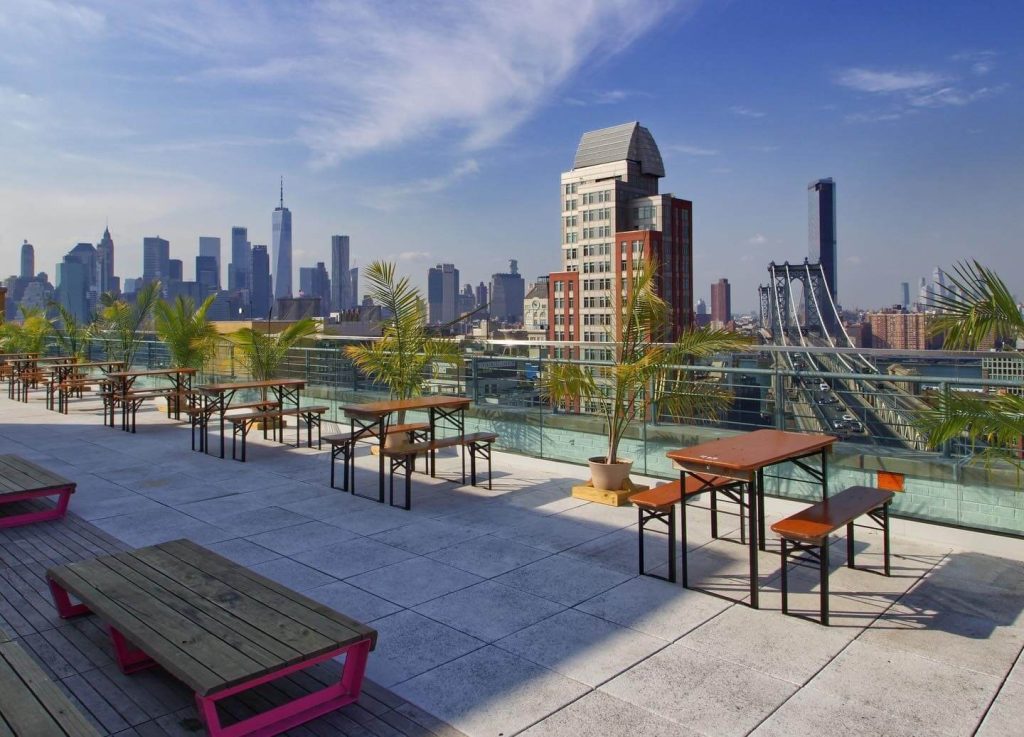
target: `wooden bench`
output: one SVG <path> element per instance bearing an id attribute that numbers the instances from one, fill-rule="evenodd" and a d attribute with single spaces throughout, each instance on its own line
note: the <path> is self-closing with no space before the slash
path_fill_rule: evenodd
<path id="1" fill-rule="evenodd" d="M 37 663 L 15 642 L 8 641 L 6 634 L 0 629 L 0 735 L 19 737 L 99 737 L 99 733 L 72 702 L 45 674 Z"/>
<path id="2" fill-rule="evenodd" d="M 722 492 L 740 505 L 740 523 L 741 538 L 744 534 L 743 520 L 746 504 L 742 495 L 742 482 L 722 477 L 714 477 L 705 481 L 688 474 L 686 478 L 685 495 L 681 481 L 677 480 L 631 495 L 628 500 L 638 508 L 639 562 L 639 574 L 676 582 L 676 557 L 675 552 L 676 530 L 674 509 L 676 505 L 682 505 L 684 500 L 711 491 L 711 515 L 712 537 L 718 538 L 718 520 L 717 493 Z M 656 521 L 665 525 L 668 542 L 668 559 L 669 573 L 667 577 L 646 571 L 644 534 L 650 524 Z M 686 545 L 685 513 L 684 509 L 682 541 Z"/>
<path id="3" fill-rule="evenodd" d="M 818 564 L 820 579 L 820 621 L 824 626 L 829 624 L 828 592 L 829 560 L 829 536 L 843 527 L 847 527 L 847 566 L 854 569 L 854 521 L 862 516 L 867 516 L 878 524 L 883 532 L 884 575 L 890 575 L 889 508 L 894 496 L 893 492 L 870 487 L 854 486 L 844 490 L 772 525 L 771 530 L 780 536 L 782 548 L 782 612 L 788 615 L 788 561 L 791 553 L 806 553 L 808 559 Z"/>
<path id="4" fill-rule="evenodd" d="M 93 613 L 108 626 L 117 663 L 125 674 L 158 665 L 194 691 L 199 714 L 211 737 L 277 734 L 359 699 L 367 658 L 376 643 L 377 631 L 188 540 L 179 540 L 48 569 L 47 577 L 59 615 L 64 618 Z M 342 655 L 345 663 L 339 679 L 326 687 L 225 727 L 221 723 L 218 703 L 239 694 L 244 699 L 254 689 Z"/>
<path id="5" fill-rule="evenodd" d="M 71 494 L 76 490 L 76 483 L 68 480 L 32 462 L 15 455 L 0 455 L 0 505 L 45 497 L 56 497 L 55 507 L 12 515 L 0 515 L 0 529 L 43 521 L 58 519 L 65 516 Z"/>
<path id="6" fill-rule="evenodd" d="M 378 433 L 376 427 L 369 427 L 355 435 L 351 432 L 344 432 L 325 436 L 321 439 L 331 446 L 330 487 L 337 488 L 335 481 L 335 465 L 338 458 L 342 458 L 343 464 L 344 481 L 341 490 L 354 492 L 354 453 L 356 440 L 366 440 L 377 437 Z M 407 434 L 409 442 L 415 442 L 425 439 L 429 432 L 429 423 L 405 423 L 386 426 L 385 435 L 389 437 L 394 435 Z M 349 485 L 352 478 L 352 486 Z"/>
<path id="7" fill-rule="evenodd" d="M 232 459 L 244 462 L 246 458 L 246 440 L 250 429 L 258 423 L 262 423 L 264 439 L 268 437 L 268 430 L 274 430 L 277 442 L 284 442 L 284 428 L 282 420 L 287 416 L 294 416 L 307 424 L 307 446 L 312 448 L 312 428 L 316 425 L 318 432 L 318 448 L 321 440 L 319 431 L 322 416 L 330 407 L 317 405 L 286 408 L 257 409 L 232 415 L 225 415 L 225 419 L 232 424 Z M 296 447 L 300 447 L 301 441 L 300 430 L 296 422 Z M 241 438 L 241 457 L 239 458 L 236 451 L 238 438 Z"/>
<path id="8" fill-rule="evenodd" d="M 499 436 L 494 432 L 477 432 L 460 436 L 456 436 L 417 443 L 398 448 L 380 450 L 389 460 L 389 504 L 394 507 L 394 477 L 396 471 L 404 471 L 405 481 L 405 499 L 403 508 L 407 510 L 411 509 L 411 477 L 417 455 L 421 453 L 430 454 L 440 449 L 452 447 L 460 447 L 469 451 L 471 468 L 470 485 L 476 486 L 476 461 L 478 457 L 482 460 L 486 460 L 488 465 L 488 490 L 492 487 L 491 445 Z M 462 457 L 462 473 L 461 482 L 464 486 L 466 482 L 465 463 L 465 452 Z M 431 475 L 433 475 L 433 466 L 431 466 Z"/>
<path id="9" fill-rule="evenodd" d="M 196 436 L 198 431 L 200 438 L 200 450 L 204 450 L 209 419 L 215 410 L 212 405 L 204 405 L 202 395 L 194 392 L 185 396 L 185 400 L 181 407 L 181 411 L 189 417 L 192 440 L 192 450 L 196 450 Z M 278 401 L 269 399 L 235 404 L 228 407 L 228 411 L 250 409 L 269 410 L 279 406 Z"/>

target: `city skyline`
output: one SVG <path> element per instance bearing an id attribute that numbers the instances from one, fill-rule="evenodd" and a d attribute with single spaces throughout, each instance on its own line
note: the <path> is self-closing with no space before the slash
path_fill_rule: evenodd
<path id="1" fill-rule="evenodd" d="M 245 223 L 254 242 L 273 243 L 267 216 L 280 172 L 289 178 L 290 201 L 295 207 L 293 266 L 330 262 L 330 236 L 340 231 L 353 236 L 353 260 L 392 259 L 422 287 L 428 266 L 449 261 L 475 283 L 517 258 L 528 281 L 557 268 L 558 225 L 549 183 L 572 161 L 569 153 L 582 132 L 638 119 L 657 137 L 672 176 L 665 189 L 695 202 L 694 297 L 708 299 L 707 284 L 728 277 L 736 311 L 752 310 L 769 261 L 801 260 L 806 252 L 806 183 L 833 176 L 841 187 L 837 233 L 842 303 L 848 308 L 899 302 L 900 286 L 971 255 L 998 270 L 1017 293 L 1023 284 L 1008 236 L 1023 155 L 1015 141 L 1022 109 L 1014 29 L 1024 17 L 1020 4 L 917 3 L 821 11 L 812 2 L 788 6 L 785 13 L 750 3 L 551 3 L 485 10 L 475 5 L 389 11 L 372 5 L 341 19 L 337 5 L 305 8 L 285 18 L 269 3 L 248 14 L 232 3 L 156 11 L 95 1 L 43 8 L 38 2 L 17 3 L 0 18 L 0 160 L 7 176 L 0 199 L 0 273 L 17 275 L 20 243 L 34 243 L 37 269 L 50 272 L 77 241 L 97 242 L 108 217 L 117 250 L 117 273 L 128 278 L 141 274 L 142 238 L 159 234 L 190 264 L 200 234 L 227 239 L 232 225 Z M 279 36 L 283 29 L 310 51 L 257 55 L 260 39 Z M 344 49 L 367 50 L 366 62 L 325 76 L 315 73 Z M 489 233 L 486 252 L 479 248 L 479 231 L 514 209 L 517 217 Z M 489 62 L 465 66 L 466 55 L 487 49 Z M 651 66 L 687 72 L 649 76 Z M 412 48 L 423 64 L 405 64 Z M 158 102 L 170 97 L 180 101 L 172 110 Z M 370 90 L 396 90 L 376 100 Z"/>

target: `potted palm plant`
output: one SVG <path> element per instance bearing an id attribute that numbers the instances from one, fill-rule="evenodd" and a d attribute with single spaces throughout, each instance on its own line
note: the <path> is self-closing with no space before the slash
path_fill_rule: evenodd
<path id="1" fill-rule="evenodd" d="M 96 330 L 106 338 L 105 351 L 108 359 L 122 362 L 126 369 L 130 370 L 142 340 L 142 331 L 145 327 L 159 298 L 160 290 L 160 282 L 149 282 L 135 293 L 135 302 L 129 303 L 110 292 L 100 295 L 101 308 Z"/>
<path id="2" fill-rule="evenodd" d="M 698 380 L 691 373 L 675 368 L 718 353 L 743 349 L 750 341 L 728 330 L 687 328 L 674 344 L 657 343 L 657 338 L 664 335 L 670 318 L 669 305 L 657 294 L 654 265 L 641 265 L 634 272 L 618 315 L 618 333 L 607 343 L 613 354 L 611 363 L 586 365 L 578 362 L 558 361 L 548 364 L 541 377 L 541 394 L 555 406 L 573 410 L 584 409 L 598 414 L 603 418 L 607 436 L 607 453 L 589 459 L 591 478 L 586 487 L 574 487 L 573 495 L 616 505 L 624 503 L 633 488 L 628 478 L 633 461 L 619 456 L 620 443 L 633 422 L 645 420 L 651 407 L 672 416 L 714 416 L 728 405 L 732 394 L 717 384 Z"/>
<path id="3" fill-rule="evenodd" d="M 62 355 L 75 357 L 80 359 L 86 355 L 90 338 L 92 333 L 92 324 L 80 321 L 76 315 L 59 302 L 52 301 L 49 306 L 56 311 L 57 316 L 53 323 L 53 335 Z"/>
<path id="4" fill-rule="evenodd" d="M 250 327 L 243 328 L 227 336 L 229 341 L 237 348 L 236 357 L 252 378 L 258 381 L 276 378 L 282 364 L 289 350 L 301 340 L 316 334 L 318 324 L 311 318 L 305 318 L 287 326 L 284 330 L 277 333 L 271 333 L 268 328 L 265 333 Z M 261 398 L 267 400 L 267 393 L 265 388 L 261 393 Z"/>
<path id="5" fill-rule="evenodd" d="M 216 295 L 209 295 L 197 309 L 192 299 L 180 296 L 172 303 L 161 300 L 154 305 L 154 325 L 157 335 L 167 347 L 172 365 L 176 367 L 202 369 L 213 356 L 220 336 L 206 315 Z"/>
<path id="6" fill-rule="evenodd" d="M 388 387 L 393 399 L 407 399 L 422 394 L 425 378 L 432 370 L 436 362 L 458 363 L 460 359 L 458 348 L 453 341 L 433 337 L 427 329 L 426 308 L 420 292 L 411 285 L 407 277 L 397 278 L 395 264 L 377 261 L 370 264 L 366 272 L 369 288 L 368 293 L 381 308 L 384 316 L 381 339 L 370 343 L 346 347 L 346 354 L 361 371 L 372 379 Z M 405 437 L 388 436 L 386 444 L 402 443 Z M 397 421 L 399 425 L 405 422 L 405 412 L 400 412 Z"/>
<path id="7" fill-rule="evenodd" d="M 950 288 L 930 295 L 927 305 L 938 313 L 930 326 L 930 333 L 943 335 L 943 347 L 951 349 L 976 349 L 982 341 L 994 337 L 1015 341 L 1024 338 L 1024 317 L 1006 285 L 995 272 L 974 261 L 957 264 L 952 273 L 946 273 Z M 1021 468 L 1024 443 L 1024 396 L 1008 392 L 990 394 L 950 391 L 937 395 L 933 408 L 920 416 L 920 426 L 927 433 L 931 447 L 939 447 L 951 440 L 966 439 L 976 449 L 976 458 L 988 462 L 998 460 L 1007 461 Z"/>

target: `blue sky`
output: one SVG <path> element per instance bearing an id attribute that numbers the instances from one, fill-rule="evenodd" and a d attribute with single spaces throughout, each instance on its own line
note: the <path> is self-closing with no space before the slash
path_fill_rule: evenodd
<path id="1" fill-rule="evenodd" d="M 388 257 L 422 284 L 430 264 L 455 262 L 464 282 L 486 280 L 515 257 L 527 279 L 559 267 L 559 173 L 570 166 L 580 135 L 585 131 L 637 119 L 652 131 L 666 162 L 663 190 L 694 201 L 696 294 L 707 299 L 710 283 L 723 275 L 732 281 L 735 310 L 752 309 L 769 260 L 802 260 L 807 251 L 807 182 L 830 175 L 838 181 L 839 295 L 846 307 L 896 302 L 900 285 L 967 256 L 997 268 L 1014 290 L 1024 291 L 1017 212 L 1024 194 L 1020 30 L 1024 25 L 1024 4 L 1017 2 L 672 2 L 653 0 L 491 3 L 245 2 L 19 0 L 0 5 L 0 274 L 14 273 L 23 237 L 36 245 L 37 269 L 48 271 L 77 241 L 98 241 L 108 217 L 122 277 L 140 274 L 142 236 L 161 234 L 191 274 L 199 235 L 220 235 L 226 257 L 231 225 L 246 225 L 253 243 L 269 243 L 279 174 L 294 218 L 295 267 L 329 259 L 330 234 L 348 233 L 357 263 Z"/>

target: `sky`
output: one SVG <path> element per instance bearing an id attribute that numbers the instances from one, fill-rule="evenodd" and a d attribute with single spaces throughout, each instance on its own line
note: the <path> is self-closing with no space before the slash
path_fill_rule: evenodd
<path id="1" fill-rule="evenodd" d="M 22 239 L 35 244 L 37 268 L 54 276 L 55 265 L 77 241 L 97 242 L 109 222 L 119 276 L 139 276 L 143 236 L 162 235 L 191 278 L 199 235 L 221 236 L 225 276 L 232 225 L 247 225 L 251 242 L 269 244 L 280 176 L 293 217 L 294 267 L 328 263 L 331 234 L 349 234 L 356 265 L 387 258 L 423 286 L 430 265 L 454 262 L 464 283 L 486 281 L 515 257 L 526 280 L 559 268 L 559 182 L 584 132 L 635 120 L 651 130 L 666 162 L 662 190 L 693 201 L 695 293 L 708 301 L 712 281 L 730 279 L 734 311 L 753 310 L 770 261 L 802 261 L 807 254 L 807 183 L 826 176 L 837 180 L 840 302 L 847 308 L 884 306 L 900 300 L 900 285 L 972 257 L 995 269 L 1016 293 L 1024 293 L 1018 212 L 1024 195 L 1022 66 L 1024 6 L 1019 0 L 767 3 L 754 0 L 522 0 L 518 2 L 359 2 L 19 0 L 0 4 L 0 274 L 16 274 Z"/>

